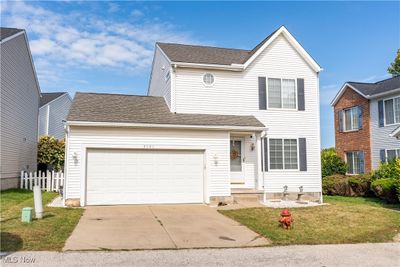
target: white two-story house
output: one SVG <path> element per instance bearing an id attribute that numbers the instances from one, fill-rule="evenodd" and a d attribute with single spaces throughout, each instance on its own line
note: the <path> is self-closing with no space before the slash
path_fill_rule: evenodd
<path id="1" fill-rule="evenodd" d="M 78 205 L 137 204 L 162 203 L 206 203 L 232 200 L 232 195 L 245 192 L 265 194 L 267 198 L 281 198 L 285 190 L 294 199 L 301 190 L 309 200 L 321 200 L 319 81 L 320 67 L 288 31 L 285 27 L 281 27 L 251 50 L 232 49 L 189 45 L 156 43 L 155 51 L 147 96 L 76 93 L 66 124 L 66 183 L 65 192 L 66 204 Z"/>

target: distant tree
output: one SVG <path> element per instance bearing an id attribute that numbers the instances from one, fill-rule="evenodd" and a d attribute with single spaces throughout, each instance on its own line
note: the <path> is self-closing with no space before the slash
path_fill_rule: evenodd
<path id="1" fill-rule="evenodd" d="M 394 77 L 400 75 L 400 47 L 397 51 L 397 53 L 396 58 L 395 58 L 393 63 L 391 63 L 390 67 L 386 70 Z"/>
<path id="2" fill-rule="evenodd" d="M 333 148 L 328 148 L 326 149 L 322 149 L 321 154 L 321 159 L 322 177 L 324 177 L 336 174 L 342 174 L 342 175 L 346 174 L 347 169 L 347 165 L 337 154 L 335 149 Z"/>

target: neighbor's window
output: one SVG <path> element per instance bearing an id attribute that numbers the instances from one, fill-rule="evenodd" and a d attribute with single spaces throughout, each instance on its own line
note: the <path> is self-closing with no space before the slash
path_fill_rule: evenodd
<path id="1" fill-rule="evenodd" d="M 294 79 L 288 79 L 268 78 L 268 107 L 271 108 L 296 109 L 296 87 Z"/>
<path id="2" fill-rule="evenodd" d="M 346 157 L 348 168 L 348 174 L 360 174 L 364 173 L 364 153 L 361 151 L 353 151 L 351 152 L 346 152 Z"/>
<path id="3" fill-rule="evenodd" d="M 351 107 L 353 108 L 345 109 L 344 112 L 344 130 L 346 131 L 350 131 L 359 129 L 359 111 L 358 107 Z"/>
<path id="4" fill-rule="evenodd" d="M 384 101 L 385 117 L 385 124 L 388 125 L 400 123 L 400 97 L 395 97 L 397 98 L 388 99 Z"/>
<path id="5" fill-rule="evenodd" d="M 213 74 L 209 73 L 207 73 L 203 75 L 203 81 L 205 85 L 213 85 L 215 80 Z"/>
<path id="6" fill-rule="evenodd" d="M 270 161 L 270 170 L 289 169 L 298 169 L 298 148 L 297 139 L 269 139 Z"/>
<path id="7" fill-rule="evenodd" d="M 390 161 L 397 158 L 400 158 L 400 149 L 389 149 L 391 150 L 386 150 L 386 157 L 387 161 Z"/>
<path id="8" fill-rule="evenodd" d="M 168 71 L 165 75 L 165 81 L 168 81 L 170 78 L 170 71 Z"/>

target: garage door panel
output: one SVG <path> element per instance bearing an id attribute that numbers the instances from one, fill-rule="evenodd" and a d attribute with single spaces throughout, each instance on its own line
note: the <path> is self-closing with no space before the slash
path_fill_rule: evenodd
<path id="1" fill-rule="evenodd" d="M 203 202 L 203 152 L 199 151 L 165 151 L 143 150 L 126 150 L 93 149 L 88 150 L 87 163 L 87 205 L 137 204 L 166 203 L 199 203 Z"/>

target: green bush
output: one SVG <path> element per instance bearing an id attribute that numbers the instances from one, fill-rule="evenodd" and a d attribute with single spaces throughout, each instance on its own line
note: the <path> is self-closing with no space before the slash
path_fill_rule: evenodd
<path id="1" fill-rule="evenodd" d="M 38 149 L 38 163 L 50 165 L 57 171 L 63 170 L 64 163 L 65 145 L 64 140 L 58 140 L 51 136 L 43 136 L 39 138 Z"/>
<path id="2" fill-rule="evenodd" d="M 336 174 L 329 176 L 323 178 L 322 182 L 323 194 L 329 195 L 348 196 L 370 196 L 374 194 L 370 191 L 371 180 L 371 176 L 366 174 L 362 175 L 358 175 L 350 176 Z"/>
<path id="3" fill-rule="evenodd" d="M 398 203 L 400 200 L 399 196 L 399 192 L 400 184 L 398 180 L 390 178 L 382 178 L 384 179 L 379 179 L 372 182 L 371 187 L 375 194 L 377 196 L 380 198 L 385 200 L 389 203 Z"/>
<path id="4" fill-rule="evenodd" d="M 372 178 L 373 180 L 386 178 L 390 178 L 400 180 L 400 159 L 397 159 L 393 160 L 388 163 L 381 163 L 376 171 L 373 172 Z"/>
<path id="5" fill-rule="evenodd" d="M 333 148 L 329 148 L 327 149 L 323 149 L 321 152 L 321 161 L 322 173 L 322 177 L 325 177 L 330 176 L 336 174 L 342 174 L 342 175 L 346 174 L 347 169 L 347 165 L 346 164 L 337 154 L 335 149 Z"/>

